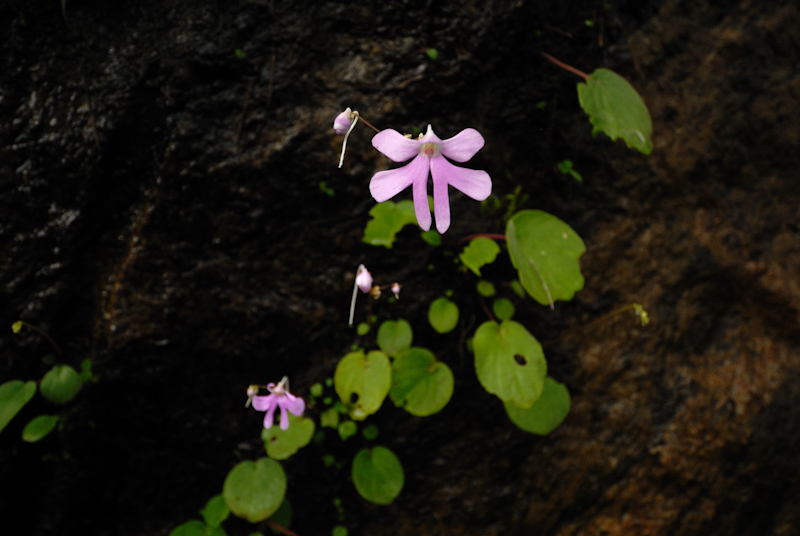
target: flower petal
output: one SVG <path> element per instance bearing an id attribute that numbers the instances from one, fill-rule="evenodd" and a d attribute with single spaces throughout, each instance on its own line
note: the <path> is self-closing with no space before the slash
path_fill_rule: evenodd
<path id="1" fill-rule="evenodd" d="M 339 114 L 335 119 L 333 124 L 333 128 L 336 134 L 340 135 L 344 135 L 350 127 L 352 123 L 351 114 L 351 108 L 349 107 Z"/>
<path id="2" fill-rule="evenodd" d="M 429 124 L 426 134 L 419 140 L 419 144 L 429 143 L 433 143 L 441 145 L 443 142 L 434 132 L 431 125 Z"/>
<path id="3" fill-rule="evenodd" d="M 259 411 L 266 411 L 278 404 L 277 403 L 277 395 L 271 395 L 261 396 L 254 396 L 252 399 L 252 404 L 253 408 Z"/>
<path id="4" fill-rule="evenodd" d="M 280 422 L 280 426 L 281 430 L 287 430 L 289 426 L 289 421 L 288 414 L 285 407 L 281 407 Z"/>
<path id="5" fill-rule="evenodd" d="M 444 234 L 450 226 L 450 207 L 448 193 L 448 182 L 437 174 L 433 176 L 433 188 L 434 210 L 437 231 L 441 234 Z M 433 170 L 437 160 L 446 160 L 441 155 L 432 159 L 431 166 Z"/>
<path id="6" fill-rule="evenodd" d="M 429 172 L 429 166 L 428 159 L 424 155 L 418 154 L 416 158 L 406 165 L 397 169 L 382 171 L 375 174 L 371 180 L 370 185 L 370 191 L 374 199 L 378 202 L 383 202 L 393 197 L 413 183 L 417 182 L 421 180 L 427 181 L 427 177 Z"/>
<path id="7" fill-rule="evenodd" d="M 428 201 L 427 189 L 428 175 L 428 170 L 426 169 L 425 174 L 414 180 L 412 189 L 415 212 L 418 224 L 423 231 L 430 231 L 431 223 L 431 216 Z M 418 160 L 422 161 L 426 168 L 429 168 L 429 163 L 431 159 L 421 155 L 412 164 Z"/>
<path id="8" fill-rule="evenodd" d="M 285 399 L 281 406 L 286 409 L 295 416 L 299 417 L 303 415 L 305 408 L 305 403 L 304 399 L 291 394 L 287 394 Z"/>
<path id="9" fill-rule="evenodd" d="M 444 158 L 433 158 L 431 161 L 431 174 L 435 185 L 438 180 L 444 180 L 450 185 L 462 192 L 473 199 L 480 201 L 484 200 L 491 194 L 492 188 L 491 177 L 484 171 L 458 167 L 450 163 Z M 434 202 L 436 196 L 434 192 Z"/>
<path id="10" fill-rule="evenodd" d="M 372 139 L 372 144 L 375 148 L 395 162 L 405 162 L 420 153 L 420 141 L 409 139 L 395 130 L 391 129 L 386 129 L 376 134 Z"/>
<path id="11" fill-rule="evenodd" d="M 273 425 L 274 417 L 274 412 L 279 405 L 275 404 L 268 409 L 266 413 L 264 418 L 263 425 L 265 429 L 269 429 Z"/>
<path id="12" fill-rule="evenodd" d="M 448 158 L 457 162 L 465 162 L 469 160 L 484 146 L 485 142 L 481 134 L 475 129 L 469 128 L 462 131 L 457 135 L 442 142 L 442 154 Z"/>

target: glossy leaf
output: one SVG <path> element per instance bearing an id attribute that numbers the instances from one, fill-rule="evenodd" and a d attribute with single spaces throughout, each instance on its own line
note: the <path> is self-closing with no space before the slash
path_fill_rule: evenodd
<path id="1" fill-rule="evenodd" d="M 69 402 L 77 395 L 81 388 L 83 383 L 81 377 L 74 368 L 68 365 L 56 365 L 47 372 L 41 382 L 40 390 L 43 397 L 49 401 L 59 404 L 63 404 Z"/>
<path id="2" fill-rule="evenodd" d="M 478 237 L 471 240 L 465 249 L 460 253 L 459 257 L 463 264 L 479 277 L 481 276 L 480 269 L 483 266 L 491 263 L 496 259 L 497 255 L 500 251 L 500 248 L 494 240 L 486 237 Z"/>
<path id="3" fill-rule="evenodd" d="M 371 502 L 382 505 L 390 504 L 401 491 L 404 484 L 404 473 L 400 462 L 393 452 L 384 447 L 378 446 L 371 449 L 361 449 L 354 458 L 352 469 L 352 480 L 359 494 L 365 499 Z"/>
<path id="4" fill-rule="evenodd" d="M 369 213 L 372 218 L 368 223 L 365 230 L 363 241 L 368 244 L 376 246 L 392 247 L 396 235 L 404 226 L 417 223 L 413 202 L 406 200 L 395 203 L 391 201 L 385 201 L 374 206 Z"/>
<path id="5" fill-rule="evenodd" d="M 451 331 L 457 326 L 459 315 L 459 311 L 457 305 L 453 302 L 446 298 L 438 298 L 432 302 L 429 308 L 428 317 L 430 324 L 438 333 L 443 334 Z"/>
<path id="6" fill-rule="evenodd" d="M 652 131 L 652 123 L 648 109 L 638 92 L 623 78 L 611 70 L 600 68 L 592 73 L 585 82 L 579 83 L 577 87 L 580 105 L 589 116 L 593 127 L 593 136 L 602 131 L 613 140 L 621 137 L 628 147 L 635 149 L 646 155 L 650 154 L 653 147 L 651 139 Z"/>
<path id="7" fill-rule="evenodd" d="M 309 443 L 314 435 L 315 425 L 312 419 L 305 416 L 297 417 L 289 412 L 289 426 L 287 430 L 283 430 L 278 426 L 273 426 L 267 430 L 262 428 L 261 437 L 265 445 L 268 456 L 274 459 L 281 460 L 287 459 Z"/>
<path id="8" fill-rule="evenodd" d="M 334 383 L 335 389 L 343 404 L 348 407 L 351 418 L 355 420 L 362 420 L 379 409 L 391 387 L 391 365 L 388 357 L 381 351 L 372 351 L 366 355 L 361 351 L 349 353 L 342 358 L 337 366 L 334 376 Z"/>
<path id="9" fill-rule="evenodd" d="M 223 496 L 227 505 L 232 513 L 253 523 L 265 520 L 277 511 L 283 500 L 285 495 L 287 484 L 285 472 L 279 463 L 270 458 L 262 458 L 256 461 L 243 461 L 236 465 L 228 474 L 223 485 Z"/>
<path id="10" fill-rule="evenodd" d="M 413 337 L 412 329 L 409 323 L 402 319 L 395 321 L 385 321 L 380 325 L 377 335 L 377 344 L 381 350 L 391 356 L 395 355 L 401 351 L 410 347 L 412 343 Z"/>
<path id="11" fill-rule="evenodd" d="M 506 412 L 513 423 L 523 430 L 535 434 L 546 435 L 561 424 L 569 413 L 571 402 L 569 393 L 566 386 L 547 376 L 542 394 L 532 407 L 525 409 L 521 408 L 510 402 L 504 404 Z"/>
<path id="12" fill-rule="evenodd" d="M 34 395 L 36 391 L 36 383 L 32 381 L 24 382 L 20 380 L 14 380 L 3 383 L 0 387 L 0 432 L 8 423 L 27 403 Z"/>
<path id="13" fill-rule="evenodd" d="M 40 440 L 47 436 L 55 427 L 57 425 L 59 418 L 58 416 L 45 415 L 40 415 L 31 420 L 24 428 L 22 434 L 23 441 L 32 443 Z"/>
<path id="14" fill-rule="evenodd" d="M 393 402 L 415 416 L 426 416 L 434 414 L 444 408 L 451 398 L 454 387 L 454 378 L 451 370 L 445 363 L 437 361 L 433 353 L 424 348 L 411 348 L 399 354 L 392 364 L 392 385 L 390 396 Z"/>
<path id="15" fill-rule="evenodd" d="M 585 251 L 584 243 L 574 230 L 561 220 L 546 212 L 535 210 L 524 210 L 517 213 L 509 219 L 506 230 L 507 243 L 512 263 L 518 271 L 522 285 L 532 298 L 544 305 L 551 305 L 558 300 L 568 301 L 573 298 L 575 292 L 583 288 L 584 280 L 580 270 L 579 258 Z"/>
<path id="16" fill-rule="evenodd" d="M 541 395 L 547 370 L 547 366 L 541 345 L 523 326 L 509 319 L 499 324 L 495 322 L 485 322 L 477 329 L 473 341 L 476 371 L 479 381 L 485 389 L 505 402 L 512 402 L 522 408 L 530 408 Z"/>

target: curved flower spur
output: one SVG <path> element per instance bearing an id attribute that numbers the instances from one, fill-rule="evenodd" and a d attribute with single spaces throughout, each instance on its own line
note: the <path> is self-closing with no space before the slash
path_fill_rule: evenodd
<path id="1" fill-rule="evenodd" d="M 413 158 L 409 163 L 402 167 L 376 173 L 370 183 L 370 192 L 377 202 L 386 201 L 411 185 L 416 216 L 420 227 L 427 232 L 431 226 L 431 217 L 428 204 L 427 185 L 429 172 L 433 181 L 434 214 L 436 218 L 436 228 L 442 234 L 450 227 L 450 207 L 448 195 L 448 186 L 452 186 L 473 199 L 483 202 L 492 192 L 491 177 L 484 171 L 459 167 L 452 164 L 447 159 L 462 163 L 471 159 L 484 145 L 484 139 L 477 130 L 470 128 L 464 130 L 452 138 L 441 140 L 428 124 L 427 133 L 414 140 L 392 129 L 383 130 L 373 137 L 371 145 L 395 162 L 403 162 Z"/>

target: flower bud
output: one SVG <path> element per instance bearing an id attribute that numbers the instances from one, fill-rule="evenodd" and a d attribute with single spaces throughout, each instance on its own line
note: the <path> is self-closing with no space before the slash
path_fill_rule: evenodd
<path id="1" fill-rule="evenodd" d="M 345 111 L 341 112 L 335 119 L 333 124 L 333 128 L 337 135 L 343 135 L 347 132 L 351 125 L 352 121 L 352 112 L 349 106 Z"/>
<path id="2" fill-rule="evenodd" d="M 373 279 L 370 273 L 362 263 L 357 269 L 356 280 L 356 284 L 361 292 L 365 293 L 369 293 L 373 283 Z"/>

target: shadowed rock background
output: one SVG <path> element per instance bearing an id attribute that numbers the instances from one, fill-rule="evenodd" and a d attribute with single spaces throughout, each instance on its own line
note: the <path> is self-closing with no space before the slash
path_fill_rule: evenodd
<path id="1" fill-rule="evenodd" d="M 407 471 L 404 491 L 392 505 L 379 508 L 360 499 L 346 479 L 359 439 L 334 447 L 309 447 L 286 463 L 297 534 L 327 534 L 339 521 L 332 499 L 341 498 L 351 535 L 800 535 L 800 382 L 800 130 L 800 10 L 795 2 L 633 1 L 399 1 L 352 4 L 327 1 L 9 1 L 0 10 L 0 380 L 42 378 L 51 346 L 33 331 L 10 333 L 17 318 L 47 330 L 73 367 L 89 357 L 98 380 L 62 409 L 35 398 L 0 435 L 0 513 L 4 534 L 167 534 L 220 492 L 225 474 L 240 460 L 261 457 L 260 414 L 243 408 L 246 386 L 289 376 L 298 395 L 332 374 L 337 361 L 359 338 L 345 324 L 356 265 L 366 263 L 379 283 L 403 282 L 402 300 L 374 304 L 380 318 L 407 318 L 415 330 L 415 344 L 430 346 L 456 373 L 456 394 L 442 413 L 420 420 L 388 406 L 377 415 L 381 443 L 395 450 Z M 463 341 L 485 317 L 475 298 L 473 275 L 453 275 L 453 261 L 406 228 L 391 251 L 361 242 L 370 207 L 369 178 L 391 163 L 370 146 L 371 130 L 356 128 L 343 169 L 336 169 L 340 141 L 330 123 L 348 105 L 379 127 L 407 131 L 431 123 L 443 139 L 471 126 L 483 133 L 487 145 L 468 166 L 488 170 L 500 199 L 519 186 L 528 197 L 520 207 L 547 210 L 569 223 L 586 241 L 585 290 L 553 312 L 528 300 L 517 302 L 518 319 L 544 342 L 551 375 L 569 386 L 574 406 L 565 423 L 546 438 L 526 434 L 509 423 L 499 402 L 480 388 Z M 540 58 L 543 50 L 588 73 L 603 65 L 625 76 L 641 93 L 653 117 L 655 150 L 648 158 L 598 135 L 577 104 L 576 77 Z M 453 224 L 444 239 L 447 250 L 468 233 L 503 232 L 502 213 L 452 192 Z M 427 305 L 449 287 L 462 305 L 459 329 L 449 336 L 437 336 L 426 322 Z M 61 411 L 65 427 L 38 445 L 21 444 L 19 431 L 34 414 Z M 631 302 L 642 302 L 652 321 L 643 329 L 632 314 L 591 322 Z M 569 158 L 585 180 L 581 185 L 555 168 Z M 332 449 L 344 464 L 339 472 L 324 469 L 321 456 Z M 227 521 L 229 534 L 249 534 L 246 523 Z M 491 275 L 508 279 L 514 272 L 500 260 Z"/>

